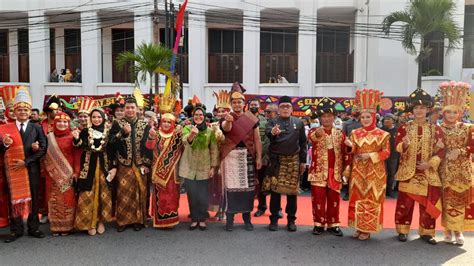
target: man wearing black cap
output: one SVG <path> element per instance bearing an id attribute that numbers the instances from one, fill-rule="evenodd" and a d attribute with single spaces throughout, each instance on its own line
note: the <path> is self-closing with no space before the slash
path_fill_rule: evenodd
<path id="1" fill-rule="evenodd" d="M 269 230 L 274 231 L 278 230 L 278 214 L 281 207 L 281 194 L 287 194 L 287 203 L 286 210 L 288 222 L 287 227 L 288 231 L 293 232 L 297 230 L 295 223 L 296 218 L 297 200 L 297 195 L 299 191 L 299 177 L 305 171 L 307 151 L 307 141 L 303 122 L 298 118 L 291 116 L 292 112 L 292 107 L 291 98 L 287 96 L 282 96 L 279 102 L 278 117 L 268 122 L 265 132 L 270 140 L 268 154 L 270 162 L 267 169 L 267 174 L 262 185 L 263 192 L 271 193 L 270 206 L 270 213 L 271 211 Z"/>
<path id="2" fill-rule="evenodd" d="M 131 97 L 125 100 L 125 117 L 119 120 L 115 120 L 109 134 L 109 140 L 108 151 L 112 158 L 113 165 L 110 171 L 113 178 L 116 174 L 117 180 L 117 199 L 116 216 L 118 227 L 118 232 L 123 232 L 127 226 L 132 226 L 135 231 L 141 230 L 145 224 L 147 211 L 147 176 L 153 155 L 151 150 L 146 149 L 146 142 L 150 128 L 144 120 L 137 117 L 138 106 L 135 98 Z"/>
<path id="3" fill-rule="evenodd" d="M 311 183 L 311 190 L 313 210 L 313 219 L 314 223 L 313 234 L 318 235 L 322 234 L 327 225 L 327 231 L 336 236 L 343 236 L 343 233 L 339 227 L 340 223 L 339 217 L 340 199 L 340 192 L 342 185 L 342 176 L 349 176 L 349 161 L 346 155 L 347 148 L 344 142 L 346 138 L 342 130 L 338 129 L 333 126 L 336 111 L 335 107 L 336 101 L 325 97 L 317 104 L 317 113 L 323 126 L 319 128 L 313 128 L 308 134 L 308 138 L 312 143 L 312 161 L 308 178 Z"/>
<path id="4" fill-rule="evenodd" d="M 395 222 L 399 241 L 405 242 L 409 233 L 415 202 L 419 202 L 420 218 L 418 232 L 423 240 L 433 245 L 437 243 L 434 238 L 435 234 L 436 219 L 441 215 L 441 181 L 437 171 L 440 163 L 444 156 L 445 151 L 444 146 L 444 135 L 442 129 L 438 126 L 427 121 L 427 115 L 430 109 L 433 105 L 433 101 L 430 95 L 421 89 L 416 89 L 409 97 L 409 111 L 412 111 L 414 115 L 414 120 L 404 125 L 399 128 L 395 139 L 396 143 L 396 149 L 401 155 L 399 167 L 396 178 L 399 182 L 399 190 L 395 215 Z"/>

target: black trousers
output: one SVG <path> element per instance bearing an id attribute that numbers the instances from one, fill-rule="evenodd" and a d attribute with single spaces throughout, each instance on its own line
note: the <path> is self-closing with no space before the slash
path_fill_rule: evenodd
<path id="1" fill-rule="evenodd" d="M 262 188 L 263 181 L 266 175 L 266 170 L 267 166 L 262 166 L 261 169 L 258 170 L 258 177 L 259 185 L 260 189 L 259 189 L 257 194 L 258 202 L 258 210 L 264 211 L 267 209 L 266 198 L 267 194 L 266 196 L 262 191 L 261 186 Z"/>
<path id="2" fill-rule="evenodd" d="M 390 158 L 385 161 L 386 170 L 387 174 L 387 178 L 386 195 L 391 197 L 394 191 L 395 183 L 395 176 L 398 169 L 399 162 L 399 158 L 390 159 Z"/>
<path id="3" fill-rule="evenodd" d="M 39 185 L 40 181 L 39 174 L 39 169 L 37 169 L 37 173 L 29 173 L 29 178 L 31 197 L 31 207 L 30 212 L 28 216 L 27 223 L 28 232 L 33 232 L 39 229 L 39 217 L 38 215 L 40 206 L 39 195 L 39 190 L 40 192 Z M 24 231 L 24 226 L 22 216 L 14 217 L 11 204 L 9 210 L 10 214 L 10 231 L 16 234 L 23 235 Z M 11 202 L 11 200 L 8 201 Z"/>
<path id="4" fill-rule="evenodd" d="M 271 223 L 277 223 L 278 221 L 278 213 L 281 209 L 281 194 L 272 191 L 271 193 L 270 206 L 270 213 L 271 211 L 270 219 Z M 287 204 L 285 210 L 287 214 L 288 223 L 292 223 L 296 220 L 297 202 L 297 195 L 287 195 Z"/>
<path id="5" fill-rule="evenodd" d="M 208 212 L 207 212 L 209 205 L 209 190 L 208 188 L 209 184 L 209 180 L 196 180 L 184 179 L 184 184 L 188 197 L 188 201 L 190 209 L 190 213 L 192 222 L 204 222 L 208 217 Z"/>

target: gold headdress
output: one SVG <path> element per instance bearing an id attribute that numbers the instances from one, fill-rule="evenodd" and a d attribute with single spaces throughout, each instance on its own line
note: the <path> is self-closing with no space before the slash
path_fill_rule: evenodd
<path id="1" fill-rule="evenodd" d="M 383 92 L 377 90 L 371 89 L 365 89 L 361 90 L 357 90 L 356 93 L 356 98 L 355 100 L 357 104 L 360 108 L 360 112 L 369 112 L 373 113 L 377 112 L 377 108 L 379 105 Z"/>
<path id="2" fill-rule="evenodd" d="M 170 119 L 176 121 L 176 117 L 172 114 L 174 113 L 177 101 L 175 96 L 171 94 L 166 96 L 162 95 L 158 96 L 158 105 L 159 111 L 162 115 L 160 117 Z"/>
<path id="3" fill-rule="evenodd" d="M 14 109 L 21 107 L 28 108 L 32 109 L 32 104 L 31 97 L 27 88 L 23 86 L 22 86 L 20 87 L 19 87 L 17 91 L 16 91 L 14 103 Z"/>
<path id="4" fill-rule="evenodd" d="M 87 97 L 82 97 L 78 98 L 78 102 L 79 106 L 78 113 L 83 113 L 90 114 L 90 113 L 95 106 L 96 108 L 96 104 L 97 102 L 93 99 L 92 98 L 85 96 Z"/>
<path id="5" fill-rule="evenodd" d="M 470 84 L 461 82 L 450 81 L 452 82 L 444 82 L 440 84 L 439 89 L 442 101 L 443 111 L 449 110 L 452 111 L 462 111 L 466 106 L 466 101 L 469 96 Z"/>
<path id="6" fill-rule="evenodd" d="M 217 110 L 219 108 L 231 109 L 230 100 L 231 102 L 231 93 L 226 90 L 220 90 L 216 93 L 217 92 L 213 92 L 213 94 L 216 98 L 217 101 L 216 106 Z"/>

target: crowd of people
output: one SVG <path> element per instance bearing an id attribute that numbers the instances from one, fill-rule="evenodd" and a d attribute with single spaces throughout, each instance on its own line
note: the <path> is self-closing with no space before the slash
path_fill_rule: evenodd
<path id="1" fill-rule="evenodd" d="M 206 230 L 211 211 L 220 220 L 225 220 L 225 230 L 234 231 L 234 215 L 242 213 L 245 230 L 253 231 L 252 217 L 255 197 L 259 202 L 253 216 L 258 217 L 266 213 L 269 195 L 269 231 L 279 231 L 279 220 L 283 218 L 281 196 L 286 195 L 286 229 L 291 232 L 296 231 L 297 196 L 303 190 L 310 190 L 314 224 L 313 235 L 322 235 L 325 231 L 336 236 L 344 236 L 340 226 L 340 199 L 349 200 L 348 214 L 349 226 L 354 229 L 353 238 L 365 241 L 383 228 L 384 201 L 386 197 L 396 197 L 395 223 L 399 241 L 406 242 L 409 234 L 415 202 L 419 204 L 420 216 L 418 233 L 427 243 L 436 244 L 435 233 L 436 220 L 441 216 L 444 233 L 444 241 L 460 245 L 464 243 L 463 232 L 474 228 L 473 170 L 472 157 L 474 150 L 474 127 L 461 121 L 469 88 L 468 84 L 452 82 L 440 84 L 441 105 L 436 115 L 433 98 L 420 88 L 409 95 L 408 107 L 404 115 L 387 114 L 380 118 L 377 109 L 383 93 L 372 89 L 357 90 L 355 104 L 349 114 L 336 112 L 336 101 L 327 97 L 320 100 L 312 114 L 303 119 L 292 116 L 293 106 L 290 96 L 280 96 L 279 102 L 266 105 L 263 111 L 257 98 L 246 103 L 243 86 L 233 86 L 231 91 L 221 90 L 214 93 L 217 102 L 211 114 L 203 104 L 190 101 L 183 111 L 174 95 L 157 95 L 154 111 L 144 111 L 144 97 L 138 94 L 127 97 L 117 96 L 114 103 L 105 110 L 97 106 L 93 98 L 81 97 L 77 114 L 69 113 L 57 96 L 52 96 L 44 106 L 44 120 L 40 119 L 39 110 L 32 109 L 30 95 L 24 87 L 17 90 L 11 113 L 7 111 L 8 122 L 0 126 L 0 226 L 10 226 L 11 233 L 4 242 L 13 242 L 24 234 L 23 215 L 28 212 L 27 233 L 41 239 L 46 235 L 39 229 L 40 222 L 48 221 L 53 236 L 67 235 L 75 231 L 84 231 L 90 235 L 103 234 L 107 223 L 115 222 L 118 233 L 130 228 L 138 232 L 147 225 L 150 218 L 154 228 L 172 228 L 179 223 L 179 197 L 186 190 L 190 213 L 190 230 Z"/>

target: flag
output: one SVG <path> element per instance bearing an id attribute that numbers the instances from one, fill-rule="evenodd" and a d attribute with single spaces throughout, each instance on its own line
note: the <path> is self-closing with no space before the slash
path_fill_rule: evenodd
<path id="1" fill-rule="evenodd" d="M 171 75 L 173 75 L 175 70 L 176 60 L 178 52 L 179 45 L 181 37 L 182 29 L 184 21 L 184 19 L 185 11 L 188 0 L 185 0 L 185 1 L 178 12 L 176 20 L 175 31 L 176 29 L 176 38 L 174 43 L 173 52 L 170 68 Z M 164 92 L 164 96 L 170 95 L 171 91 L 171 81 L 168 77 L 168 82 L 167 80 L 165 90 Z"/>

